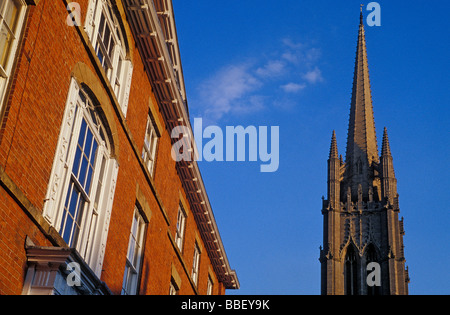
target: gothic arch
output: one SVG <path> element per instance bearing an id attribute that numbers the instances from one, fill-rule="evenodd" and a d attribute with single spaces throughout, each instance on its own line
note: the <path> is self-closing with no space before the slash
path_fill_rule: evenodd
<path id="1" fill-rule="evenodd" d="M 364 249 L 364 256 L 365 264 L 364 268 L 366 272 L 367 276 L 369 276 L 369 272 L 370 268 L 369 269 L 367 268 L 370 263 L 378 263 L 379 268 L 381 268 L 380 260 L 381 258 L 380 253 L 378 249 L 373 243 L 369 243 Z M 380 287 L 375 285 L 370 286 L 366 281 L 366 286 L 365 290 L 367 295 L 379 295 L 380 293 Z M 381 277 L 381 273 L 377 276 Z M 377 280 L 381 281 L 381 278 Z"/>
<path id="2" fill-rule="evenodd" d="M 359 282 L 360 272 L 360 261 L 359 252 L 356 246 L 351 242 L 346 248 L 344 259 L 344 291 L 346 295 L 356 295 L 360 294 L 360 287 Z"/>
<path id="3" fill-rule="evenodd" d="M 381 258 L 381 252 L 379 248 L 372 242 L 367 244 L 366 244 L 363 249 L 363 256 L 367 259 L 369 255 L 373 253 L 376 257 L 376 261 L 379 262 Z"/>

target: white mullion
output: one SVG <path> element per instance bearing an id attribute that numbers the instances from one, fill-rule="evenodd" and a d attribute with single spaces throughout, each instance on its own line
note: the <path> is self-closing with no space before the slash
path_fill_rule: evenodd
<path id="1" fill-rule="evenodd" d="M 97 193 L 102 196 L 104 188 L 104 184 L 105 178 L 104 174 L 100 174 L 102 162 L 104 157 L 107 160 L 105 151 L 106 145 L 99 135 L 99 129 L 102 126 L 97 126 L 97 122 L 93 121 L 90 112 L 89 104 L 86 104 L 86 110 L 84 119 L 87 121 L 87 128 L 89 128 L 96 131 L 91 134 L 93 134 L 93 141 L 97 141 L 97 152 L 91 152 L 91 155 L 96 154 L 93 165 L 93 171 L 90 188 L 90 200 L 89 205 L 83 219 L 83 232 L 82 237 L 83 241 L 79 251 L 86 261 L 90 261 L 92 254 L 92 249 L 95 244 L 95 235 L 97 230 L 97 226 L 95 226 L 99 221 L 99 209 L 101 209 L 101 202 L 102 198 L 99 198 L 99 204 L 97 205 L 97 209 L 94 209 L 100 175 L 103 176 L 102 181 L 102 186 L 101 191 Z M 96 224 L 93 225 L 93 221 L 94 215 L 97 216 Z M 106 165 L 105 166 L 104 172 L 107 172 Z M 91 157 L 88 158 L 90 164 Z M 86 102 L 89 102 L 88 97 Z"/>
<path id="2" fill-rule="evenodd" d="M 5 22 L 3 18 L 3 25 L 7 26 L 6 27 L 7 32 L 12 35 L 14 41 L 16 39 L 16 35 L 13 31 L 8 24 L 8 23 Z M 17 14 L 20 14 L 20 10 L 19 8 L 19 13 Z M 0 24 L 1 26 L 1 22 Z"/>
<path id="3" fill-rule="evenodd" d="M 86 261 L 88 261 L 88 257 L 90 253 L 89 247 L 93 246 L 92 245 L 92 241 L 93 237 L 90 233 L 92 229 L 96 230 L 96 227 L 92 227 L 92 220 L 94 212 L 94 206 L 96 195 L 102 160 L 103 152 L 103 147 L 99 144 L 97 148 L 97 153 L 94 161 L 92 178 L 90 188 L 91 193 L 87 202 L 86 208 L 82 220 L 80 232 L 80 236 L 82 241 L 81 244 L 78 244 L 79 248 L 79 252 Z M 99 142 L 94 133 L 93 135 L 93 141 Z M 91 152 L 91 154 L 95 154 L 95 152 Z"/>

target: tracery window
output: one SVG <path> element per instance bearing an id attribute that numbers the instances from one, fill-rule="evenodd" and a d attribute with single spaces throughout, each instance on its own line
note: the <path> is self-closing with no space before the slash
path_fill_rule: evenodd
<path id="1" fill-rule="evenodd" d="M 357 260 L 356 253 L 353 246 L 349 245 L 346 255 L 345 260 L 344 272 L 345 280 L 345 295 L 358 295 L 357 274 Z"/>
<path id="2" fill-rule="evenodd" d="M 368 265 L 373 262 L 377 262 L 378 263 L 377 255 L 374 247 L 371 243 L 367 249 L 366 256 L 366 271 L 367 269 L 367 265 Z M 371 286 L 367 285 L 367 295 L 379 295 L 380 293 L 380 287 L 375 285 L 376 286 Z M 367 271 L 368 274 L 371 271 Z"/>

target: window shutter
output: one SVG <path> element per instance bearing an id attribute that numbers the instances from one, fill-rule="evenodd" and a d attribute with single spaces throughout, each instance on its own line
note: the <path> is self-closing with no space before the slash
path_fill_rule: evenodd
<path id="1" fill-rule="evenodd" d="M 114 198 L 118 172 L 119 166 L 118 162 L 113 159 L 109 161 L 113 164 L 111 170 L 110 176 L 106 177 L 106 183 L 110 183 L 107 192 L 106 190 L 107 195 L 106 204 L 102 211 L 102 216 L 104 219 L 100 219 L 99 222 L 104 225 L 99 225 L 100 238 L 99 249 L 97 258 L 97 262 L 93 268 L 96 275 L 100 278 L 101 274 L 104 257 L 106 246 L 112 209 Z"/>
<path id="2" fill-rule="evenodd" d="M 48 188 L 44 205 L 44 209 L 43 213 L 44 217 L 50 224 L 55 225 L 58 202 L 58 197 L 60 198 L 61 185 L 64 184 L 63 178 L 68 168 L 67 161 L 68 152 L 71 139 L 74 122 L 77 109 L 77 99 L 79 91 L 79 87 L 75 80 L 72 78 L 70 86 L 64 114 L 59 137 L 56 149 L 56 152 Z"/>
<path id="3" fill-rule="evenodd" d="M 84 28 L 91 42 L 93 41 L 93 34 L 95 27 L 95 16 L 96 0 L 90 0 L 89 3 L 86 15 L 86 20 Z"/>
<path id="4" fill-rule="evenodd" d="M 132 78 L 133 68 L 132 62 L 129 60 L 125 60 L 124 63 L 125 68 L 124 85 L 121 92 L 120 105 L 122 109 L 124 115 L 126 118 L 127 113 L 129 98 L 130 91 Z"/>

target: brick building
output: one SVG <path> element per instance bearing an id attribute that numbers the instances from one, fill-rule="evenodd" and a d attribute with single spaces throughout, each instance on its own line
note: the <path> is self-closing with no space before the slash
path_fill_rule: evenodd
<path id="1" fill-rule="evenodd" d="M 187 133 L 191 131 L 173 11 L 171 0 L 81 0 L 74 2 L 63 0 L 0 0 L 0 294 L 225 294 L 225 289 L 239 289 L 239 283 L 235 272 L 230 267 L 198 166 L 196 162 L 175 162 L 172 156 L 171 132 L 175 126 L 186 126 Z"/>

